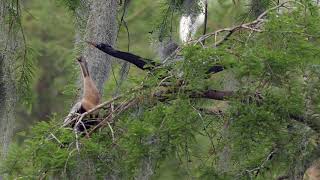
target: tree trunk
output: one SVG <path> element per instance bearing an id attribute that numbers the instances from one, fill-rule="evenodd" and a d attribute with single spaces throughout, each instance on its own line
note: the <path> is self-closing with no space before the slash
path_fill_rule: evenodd
<path id="1" fill-rule="evenodd" d="M 14 57 L 19 45 L 18 38 L 15 38 L 16 34 L 13 30 L 9 31 L 9 28 L 14 28 L 9 26 L 5 19 L 8 15 L 8 8 L 9 2 L 2 0 L 0 3 L 0 100 L 1 104 L 0 109 L 0 161 L 5 158 L 7 153 L 9 144 L 12 138 L 15 125 L 15 107 L 17 99 L 14 74 Z"/>
<path id="2" fill-rule="evenodd" d="M 75 45 L 77 50 L 81 44 L 84 40 L 95 42 L 102 42 L 114 45 L 116 40 L 117 34 L 117 0 L 93 0 L 88 2 L 82 0 L 82 8 L 76 12 L 78 21 L 77 24 L 76 43 Z M 95 82 L 97 87 L 101 94 L 103 93 L 104 84 L 108 78 L 111 65 L 111 57 L 100 51 L 95 48 L 90 47 L 84 43 L 84 50 L 82 55 L 84 56 L 88 63 L 89 70 L 92 78 Z M 87 159 L 79 160 L 76 172 L 74 174 L 75 179 L 96 179 L 94 175 L 95 170 L 93 162 Z M 79 87 L 83 87 L 80 82 Z M 81 28 L 85 27 L 85 31 Z"/>
<path id="3" fill-rule="evenodd" d="M 114 46 L 117 35 L 117 20 L 116 22 L 117 14 L 117 0 L 111 0 L 107 1 L 103 0 L 93 0 L 91 5 L 91 9 L 87 24 L 86 31 L 85 40 L 96 42 L 106 42 Z M 87 46 L 85 51 L 84 56 L 87 60 L 89 64 L 89 70 L 93 79 L 96 83 L 98 89 L 102 94 L 103 90 L 104 83 L 108 78 L 111 62 L 111 57 L 100 51 L 95 48 Z"/>

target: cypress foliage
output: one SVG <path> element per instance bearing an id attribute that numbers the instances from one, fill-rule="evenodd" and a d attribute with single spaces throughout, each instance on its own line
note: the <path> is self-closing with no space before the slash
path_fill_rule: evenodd
<path id="1" fill-rule="evenodd" d="M 153 171 L 155 179 L 166 178 L 164 174 L 168 173 L 173 180 L 178 178 L 217 179 L 275 179 L 286 176 L 294 178 L 302 178 L 304 171 L 315 158 L 319 157 L 319 133 L 320 95 L 320 63 L 318 55 L 320 54 L 320 21 L 319 10 L 308 1 L 289 4 L 295 7 L 292 11 L 280 15 L 275 12 L 270 12 L 261 29 L 249 29 L 233 33 L 216 47 L 216 39 L 207 39 L 208 47 L 191 44 L 182 47 L 180 54 L 185 59 L 166 66 L 161 66 L 146 75 L 143 80 L 143 86 L 137 91 L 133 90 L 113 101 L 115 117 L 102 128 L 90 134 L 90 138 L 86 138 L 85 134 L 77 136 L 71 128 L 61 127 L 61 121 L 53 117 L 50 122 L 37 123 L 28 133 L 20 133 L 25 139 L 21 146 L 13 145 L 1 171 L 9 177 L 17 177 L 30 179 L 52 177 L 62 177 L 67 179 L 77 166 L 79 159 L 88 160 L 95 165 L 92 173 L 99 179 L 104 179 L 106 175 L 115 175 L 121 179 L 132 179 L 140 173 L 140 165 L 147 157 L 152 163 L 145 169 Z M 233 90 L 234 94 L 223 102 L 212 100 L 195 98 L 194 93 L 200 93 L 209 89 L 223 90 L 229 73 L 234 74 L 237 84 Z M 221 171 L 218 158 L 227 146 L 230 156 L 227 170 Z M 210 76 L 206 73 L 208 68 L 218 64 L 226 67 L 225 71 Z M 107 118 L 109 105 L 100 111 L 100 117 Z M 127 107 L 117 115 L 118 107 Z M 228 125 L 228 133 L 223 132 Z M 215 38 L 224 38 L 222 34 Z"/>

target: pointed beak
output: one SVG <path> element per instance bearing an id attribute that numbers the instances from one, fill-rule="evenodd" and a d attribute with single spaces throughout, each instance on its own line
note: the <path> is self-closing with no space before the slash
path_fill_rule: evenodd
<path id="1" fill-rule="evenodd" d="M 97 44 L 89 41 L 84 41 L 91 45 L 95 47 L 97 46 Z"/>
<path id="2" fill-rule="evenodd" d="M 81 63 L 82 61 L 82 56 L 76 58 L 77 62 Z"/>

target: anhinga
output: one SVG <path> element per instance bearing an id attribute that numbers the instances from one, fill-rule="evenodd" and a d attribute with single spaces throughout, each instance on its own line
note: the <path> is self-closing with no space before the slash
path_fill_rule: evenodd
<path id="1" fill-rule="evenodd" d="M 140 56 L 127 52 L 120 51 L 115 49 L 110 45 L 105 43 L 96 43 L 87 41 L 87 43 L 104 52 L 111 56 L 124 60 L 130 63 L 135 65 L 139 68 L 143 70 L 150 70 L 154 68 L 155 66 L 160 65 L 160 64 L 152 60 L 140 57 Z"/>
<path id="2" fill-rule="evenodd" d="M 75 126 L 75 122 L 72 121 L 75 113 L 79 113 L 82 114 L 92 109 L 98 105 L 100 103 L 101 97 L 100 93 L 90 75 L 87 62 L 83 57 L 78 57 L 77 60 L 80 66 L 81 72 L 83 79 L 83 95 L 80 101 L 73 106 L 68 115 L 64 121 L 65 126 L 69 124 L 73 127 Z M 75 128 L 82 133 L 86 127 L 86 129 L 93 125 L 97 124 L 97 121 L 85 121 L 84 123 Z"/>
<path id="3" fill-rule="evenodd" d="M 182 16 L 180 20 L 179 34 L 180 38 L 183 43 L 186 43 L 193 38 L 193 37 L 196 33 L 198 29 L 205 21 L 205 14 L 206 4 L 205 0 L 195 1 L 197 0 L 185 0 L 183 4 L 184 8 L 186 9 L 186 13 L 182 15 Z M 197 6 L 199 6 L 201 12 L 197 12 Z"/>
<path id="4" fill-rule="evenodd" d="M 110 45 L 105 43 L 96 43 L 87 41 L 87 43 L 104 52 L 109 55 L 123 60 L 135 65 L 136 66 L 140 69 L 145 70 L 153 70 L 155 67 L 160 65 L 161 64 L 153 60 L 140 57 L 140 56 L 127 52 L 120 51 L 115 49 Z M 211 67 L 210 67 L 206 73 L 208 74 L 212 73 L 212 74 L 220 72 L 224 70 L 224 67 L 221 65 L 215 65 Z"/>
<path id="5" fill-rule="evenodd" d="M 83 113 L 88 111 L 92 109 L 100 103 L 101 97 L 101 96 L 95 84 L 90 75 L 88 68 L 87 62 L 83 57 L 79 57 L 77 60 L 80 66 L 83 78 L 83 96 L 80 102 L 81 104 L 80 108 L 78 112 L 82 114 Z"/>

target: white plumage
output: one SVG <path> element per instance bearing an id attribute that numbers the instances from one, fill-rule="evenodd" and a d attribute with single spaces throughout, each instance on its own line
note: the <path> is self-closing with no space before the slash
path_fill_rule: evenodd
<path id="1" fill-rule="evenodd" d="M 192 39 L 196 33 L 198 28 L 204 23 L 205 17 L 205 5 L 204 1 L 206 0 L 200 0 L 198 3 L 198 4 L 201 9 L 199 14 L 192 13 L 188 14 L 182 16 L 180 20 L 180 25 L 179 30 L 180 40 L 184 43 L 186 43 Z"/>

